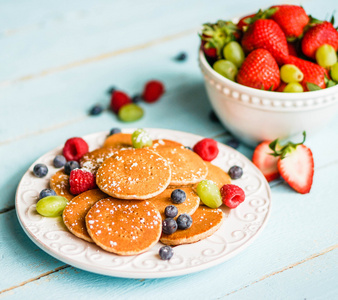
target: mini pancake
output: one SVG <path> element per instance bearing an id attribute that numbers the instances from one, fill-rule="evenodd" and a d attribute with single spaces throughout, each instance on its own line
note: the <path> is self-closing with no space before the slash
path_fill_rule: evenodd
<path id="1" fill-rule="evenodd" d="M 176 189 L 174 188 L 167 188 L 165 191 L 158 195 L 148 200 L 159 210 L 159 211 L 161 215 L 162 219 L 165 219 L 166 217 L 164 213 L 166 207 L 170 205 L 174 205 L 176 206 L 178 210 L 178 214 L 177 216 L 183 213 L 188 213 L 186 214 L 192 215 L 196 210 L 199 207 L 200 199 L 196 193 L 195 193 L 191 187 L 180 187 L 186 194 L 186 199 L 183 203 L 177 204 L 173 203 L 171 199 L 171 193 Z"/>
<path id="2" fill-rule="evenodd" d="M 179 147 L 184 147 L 184 145 L 175 141 L 170 140 L 166 139 L 156 139 L 158 140 L 154 140 L 153 143 L 152 148 L 153 148 L 157 149 L 155 148 L 168 147 L 174 146 Z"/>
<path id="3" fill-rule="evenodd" d="M 124 149 L 118 150 L 109 158 L 105 160 L 99 168 L 96 175 L 96 181 L 99 188 L 107 194 L 113 197 L 121 199 L 132 199 L 139 200 L 151 198 L 163 192 L 167 187 L 171 178 L 171 172 L 169 164 L 164 158 L 154 151 L 144 148 L 140 149 Z"/>
<path id="4" fill-rule="evenodd" d="M 112 148 L 108 147 L 106 148 L 99 148 L 84 155 L 80 160 L 80 166 L 90 172 L 94 174 L 96 173 L 98 168 L 99 168 L 103 161 L 112 156 L 116 149 L 117 148 Z"/>
<path id="5" fill-rule="evenodd" d="M 115 134 L 108 136 L 103 145 L 103 147 L 116 148 L 120 149 L 123 148 L 127 148 L 132 147 L 132 134 L 124 133 L 115 133 Z"/>
<path id="6" fill-rule="evenodd" d="M 202 180 L 207 176 L 208 170 L 207 166 L 203 160 L 194 152 L 190 150 L 183 147 L 171 146 L 166 147 L 160 147 L 155 150 L 158 153 L 168 161 L 171 168 L 171 179 L 170 186 L 176 186 L 189 185 L 200 182 Z"/>
<path id="7" fill-rule="evenodd" d="M 170 245 L 179 245 L 193 243 L 197 242 L 210 236 L 219 229 L 224 219 L 224 213 L 219 209 L 213 209 L 205 207 L 200 206 L 192 216 L 191 215 L 193 222 L 190 228 L 182 230 L 178 229 L 177 231 L 170 235 L 162 233 L 160 240 L 163 244 Z"/>
<path id="8" fill-rule="evenodd" d="M 68 201 L 74 198 L 74 196 L 70 191 L 69 179 L 69 175 L 65 174 L 64 170 L 59 170 L 51 177 L 50 182 L 50 188 L 54 190 L 57 195 L 65 197 Z"/>
<path id="9" fill-rule="evenodd" d="M 85 217 L 90 208 L 98 201 L 108 197 L 108 195 L 102 192 L 98 189 L 92 189 L 94 190 L 89 190 L 75 197 L 68 203 L 63 212 L 63 221 L 67 228 L 72 233 L 76 236 L 89 242 L 93 242 L 87 231 L 85 221 Z"/>
<path id="10" fill-rule="evenodd" d="M 150 201 L 139 201 L 131 200 L 127 201 L 111 198 L 106 198 L 95 203 L 86 215 L 86 224 L 88 232 L 91 237 L 96 244 L 105 250 L 111 252 L 121 255 L 135 255 L 146 251 L 155 245 L 158 241 L 160 237 L 162 229 L 161 217 L 159 212 Z"/>

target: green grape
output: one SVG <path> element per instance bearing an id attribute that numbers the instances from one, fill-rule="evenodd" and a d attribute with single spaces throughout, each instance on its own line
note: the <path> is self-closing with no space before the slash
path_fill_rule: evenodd
<path id="1" fill-rule="evenodd" d="M 148 147 L 152 146 L 153 142 L 152 140 L 146 131 L 142 129 L 138 129 L 132 133 L 132 144 L 134 148 L 141 148 Z"/>
<path id="2" fill-rule="evenodd" d="M 47 217 L 56 217 L 62 215 L 62 213 L 68 202 L 66 198 L 61 196 L 48 196 L 44 198 L 43 198 L 37 202 L 36 207 L 37 212 L 41 215 Z"/>
<path id="3" fill-rule="evenodd" d="M 119 119 L 125 122 L 132 122 L 142 118 L 142 117 L 144 113 L 143 109 L 139 106 L 135 104 L 131 103 L 133 104 L 128 104 L 123 106 L 120 109 L 118 113 Z"/>
<path id="4" fill-rule="evenodd" d="M 290 93 L 297 93 L 302 92 L 304 91 L 302 85 L 300 83 L 294 82 L 290 82 L 292 83 L 288 83 L 284 89 L 283 92 Z"/>
<path id="5" fill-rule="evenodd" d="M 332 46 L 328 44 L 324 44 L 317 49 L 315 54 L 317 63 L 321 66 L 325 68 L 329 67 L 333 65 L 337 62 L 337 54 L 333 47 Z"/>
<path id="6" fill-rule="evenodd" d="M 332 65 L 330 72 L 330 73 L 332 80 L 335 80 L 333 81 L 338 82 L 338 63 L 334 63 L 336 64 Z"/>
<path id="7" fill-rule="evenodd" d="M 215 208 L 219 207 L 222 203 L 222 199 L 220 191 L 218 187 L 213 181 L 209 180 L 202 180 L 197 186 L 197 193 L 203 203 L 207 206 L 211 208 Z"/>
<path id="8" fill-rule="evenodd" d="M 245 58 L 245 55 L 243 50 L 240 44 L 239 43 L 235 41 L 231 41 L 225 46 L 223 50 L 223 54 L 226 60 L 230 61 L 235 64 L 238 69 L 242 64 Z"/>
<path id="9" fill-rule="evenodd" d="M 214 70 L 223 76 L 233 81 L 234 81 L 236 76 L 238 72 L 237 68 L 231 61 L 223 60 L 219 60 L 215 62 L 213 66 Z"/>
<path id="10" fill-rule="evenodd" d="M 300 82 L 303 80 L 304 76 L 300 69 L 294 65 L 290 64 L 286 64 L 282 66 L 280 70 L 280 76 L 283 82 L 284 81 L 286 83 L 296 82 Z"/>

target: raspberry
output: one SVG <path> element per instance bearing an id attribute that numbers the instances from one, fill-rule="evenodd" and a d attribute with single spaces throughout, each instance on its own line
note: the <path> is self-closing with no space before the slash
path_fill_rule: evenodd
<path id="1" fill-rule="evenodd" d="M 149 103 L 155 102 L 156 101 L 161 97 L 164 92 L 164 86 L 160 81 L 155 80 L 147 82 L 144 88 L 143 94 L 142 96 L 144 100 L 145 101 Z"/>
<path id="2" fill-rule="evenodd" d="M 193 148 L 194 152 L 198 154 L 203 160 L 207 161 L 211 161 L 215 158 L 216 158 L 219 152 L 218 146 L 216 141 L 212 139 L 208 138 L 205 138 L 198 142 Z"/>
<path id="3" fill-rule="evenodd" d="M 67 161 L 78 161 L 82 156 L 88 152 L 89 148 L 87 143 L 82 138 L 78 137 L 74 137 L 67 140 L 64 146 L 63 150 L 63 154 Z"/>
<path id="4" fill-rule="evenodd" d="M 132 103 L 132 102 L 129 96 L 123 92 L 121 91 L 115 91 L 112 93 L 110 106 L 112 110 L 116 113 L 118 113 L 118 112 L 122 106 Z"/>
<path id="5" fill-rule="evenodd" d="M 93 189 L 96 187 L 95 179 L 94 175 L 90 172 L 79 169 L 75 169 L 71 171 L 69 179 L 70 188 L 70 192 L 75 195 L 82 193 L 88 190 Z"/>
<path id="6" fill-rule="evenodd" d="M 228 207 L 231 208 L 235 208 L 241 203 L 245 200 L 245 194 L 244 192 L 239 186 L 230 184 L 225 184 L 220 190 L 222 198 L 223 203 Z"/>

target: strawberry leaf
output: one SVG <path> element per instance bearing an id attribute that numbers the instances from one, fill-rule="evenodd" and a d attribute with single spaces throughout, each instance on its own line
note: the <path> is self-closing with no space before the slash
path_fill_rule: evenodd
<path id="1" fill-rule="evenodd" d="M 315 91 L 323 89 L 317 85 L 313 83 L 307 82 L 306 85 L 309 91 Z"/>

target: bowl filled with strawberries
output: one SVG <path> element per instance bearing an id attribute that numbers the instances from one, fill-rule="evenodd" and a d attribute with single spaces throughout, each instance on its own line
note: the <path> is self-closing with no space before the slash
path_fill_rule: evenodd
<path id="1" fill-rule="evenodd" d="M 315 19 L 307 14 L 302 7 L 294 5 L 280 5 L 271 7 L 265 10 L 260 10 L 256 13 L 242 18 L 237 22 L 220 20 L 215 23 L 204 24 L 200 35 L 201 39 L 201 46 L 199 56 L 199 65 L 204 76 L 206 89 L 211 103 L 217 115 L 227 129 L 246 144 L 253 146 L 264 140 L 272 140 L 278 137 L 282 139 L 299 134 L 305 130 L 309 136 L 324 127 L 338 112 L 338 64 L 337 60 L 338 40 L 338 32 L 334 25 L 333 17 L 331 22 Z"/>

